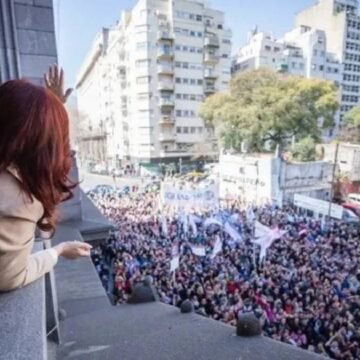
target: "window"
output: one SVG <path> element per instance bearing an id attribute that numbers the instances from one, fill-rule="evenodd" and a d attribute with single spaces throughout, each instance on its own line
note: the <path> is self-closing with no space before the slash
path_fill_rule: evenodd
<path id="1" fill-rule="evenodd" d="M 181 94 L 177 94 L 175 95 L 176 99 L 181 99 L 182 95 Z"/>
<path id="2" fill-rule="evenodd" d="M 196 32 L 194 31 L 190 31 L 190 36 L 196 37 L 194 36 L 196 36 Z"/>
<path id="3" fill-rule="evenodd" d="M 182 130 L 181 132 L 182 128 L 181 127 L 177 127 L 176 130 L 178 134 L 181 134 Z"/>
<path id="4" fill-rule="evenodd" d="M 176 110 L 176 115 L 177 117 L 181 117 L 182 115 L 182 114 L 181 110 Z"/>
<path id="5" fill-rule="evenodd" d="M 183 100 L 188 100 L 189 99 L 189 95 L 187 94 L 183 94 Z"/>
<path id="6" fill-rule="evenodd" d="M 191 127 L 190 130 L 191 130 L 191 134 L 195 134 L 196 130 L 196 127 Z"/>
<path id="7" fill-rule="evenodd" d="M 183 127 L 183 132 L 184 134 L 188 134 L 189 132 L 189 128 L 187 127 Z"/>
<path id="8" fill-rule="evenodd" d="M 202 15 L 196 15 L 196 21 L 202 21 Z"/>
<path id="9" fill-rule="evenodd" d="M 187 78 L 183 78 L 182 81 L 183 84 L 188 84 L 189 83 L 189 79 Z"/>
<path id="10" fill-rule="evenodd" d="M 319 65 L 319 71 L 324 71 L 324 66 L 323 65 Z"/>
<path id="11" fill-rule="evenodd" d="M 190 47 L 189 49 L 190 53 L 195 53 L 196 52 L 196 48 L 194 47 Z"/>
<path id="12" fill-rule="evenodd" d="M 176 82 L 177 84 L 181 84 L 181 78 L 176 78 Z"/>
<path id="13" fill-rule="evenodd" d="M 265 47 L 265 51 L 271 51 L 271 46 L 266 45 Z"/>
<path id="14" fill-rule="evenodd" d="M 202 127 L 198 127 L 197 130 L 198 134 L 202 134 L 203 130 L 203 128 Z"/>
<path id="15" fill-rule="evenodd" d="M 231 40 L 229 39 L 223 39 L 222 42 L 224 44 L 231 44 Z"/>
<path id="16" fill-rule="evenodd" d="M 292 68 L 296 68 L 296 62 L 292 62 Z"/>
<path id="17" fill-rule="evenodd" d="M 313 55 L 316 56 L 318 55 L 318 51 L 315 49 L 314 48 Z"/>
<path id="18" fill-rule="evenodd" d="M 229 54 L 222 54 L 223 59 L 224 58 L 228 58 L 229 56 Z"/>
<path id="19" fill-rule="evenodd" d="M 192 85 L 196 85 L 196 79 L 190 79 L 190 84 Z"/>
<path id="20" fill-rule="evenodd" d="M 178 68 L 180 68 L 182 63 L 177 61 L 175 63 L 175 67 Z"/>
<path id="21" fill-rule="evenodd" d="M 197 32 L 197 37 L 202 38 L 203 37 L 203 33 L 201 32 Z"/>
<path id="22" fill-rule="evenodd" d="M 203 85 L 203 80 L 202 79 L 198 79 L 197 81 L 198 85 Z"/>
<path id="23" fill-rule="evenodd" d="M 316 64 L 312 64 L 312 70 L 316 70 L 317 69 L 317 65 Z"/>
<path id="24" fill-rule="evenodd" d="M 276 53 L 280 52 L 280 48 L 278 47 L 274 47 L 274 52 Z"/>

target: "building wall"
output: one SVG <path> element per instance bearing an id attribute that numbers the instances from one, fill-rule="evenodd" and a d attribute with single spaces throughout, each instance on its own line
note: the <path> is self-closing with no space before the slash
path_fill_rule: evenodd
<path id="1" fill-rule="evenodd" d="M 249 202 L 261 203 L 268 202 L 274 202 L 281 206 L 287 203 L 292 203 L 294 194 L 297 193 L 324 200 L 328 199 L 330 192 L 332 169 L 331 163 L 323 161 L 318 162 L 288 163 L 270 154 L 250 155 L 252 154 L 240 154 L 238 155 L 221 155 L 219 165 L 220 187 L 220 196 L 223 198 L 239 197 Z"/>
<path id="2" fill-rule="evenodd" d="M 0 83 L 15 78 L 25 78 L 37 84 L 42 84 L 43 74 L 47 71 L 48 66 L 57 62 L 57 57 L 52 4 L 52 0 L 1 0 L 0 6 Z"/>

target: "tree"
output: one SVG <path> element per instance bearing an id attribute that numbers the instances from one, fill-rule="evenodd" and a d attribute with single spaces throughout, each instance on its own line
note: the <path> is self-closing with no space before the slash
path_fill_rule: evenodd
<path id="1" fill-rule="evenodd" d="M 224 147 L 240 150 L 242 142 L 246 141 L 249 151 L 263 151 L 267 148 L 273 149 L 278 145 L 284 147 L 294 135 L 298 141 L 305 137 L 310 136 L 316 140 L 320 138 L 321 133 L 318 120 L 322 119 L 322 127 L 330 127 L 334 125 L 334 116 L 338 108 L 337 89 L 334 84 L 323 80 L 308 79 L 280 74 L 264 69 L 241 73 L 232 80 L 229 91 L 224 93 L 218 93 L 208 98 L 200 109 L 200 116 L 207 122 L 216 127 L 217 132 Z"/>
<path id="2" fill-rule="evenodd" d="M 358 107 L 355 107 L 347 113 L 345 115 L 344 119 L 345 123 L 344 126 L 341 131 L 339 136 L 340 140 L 345 141 L 357 143 L 360 143 L 360 106 L 356 106 Z"/>
<path id="3" fill-rule="evenodd" d="M 315 161 L 317 157 L 316 148 L 316 143 L 312 137 L 309 136 L 304 138 L 297 143 L 295 145 L 293 150 L 292 151 L 293 158 L 298 161 Z"/>

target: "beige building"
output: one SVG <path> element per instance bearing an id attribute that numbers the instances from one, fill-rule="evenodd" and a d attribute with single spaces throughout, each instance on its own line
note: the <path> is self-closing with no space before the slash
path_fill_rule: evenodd
<path id="1" fill-rule="evenodd" d="M 123 13 L 118 23 L 112 28 L 103 30 L 97 37 L 79 72 L 77 84 L 79 111 L 84 117 L 88 118 L 90 137 L 106 137 L 106 162 L 110 167 L 126 161 L 137 163 L 152 163 L 169 162 L 189 159 L 196 155 L 201 144 L 206 144 L 206 155 L 217 155 L 218 149 L 213 129 L 206 127 L 203 121 L 198 115 L 198 110 L 205 97 L 228 87 L 231 75 L 231 31 L 225 27 L 224 14 L 207 6 L 205 1 L 180 0 L 176 1 L 150 0 L 139 0 L 132 10 Z"/>

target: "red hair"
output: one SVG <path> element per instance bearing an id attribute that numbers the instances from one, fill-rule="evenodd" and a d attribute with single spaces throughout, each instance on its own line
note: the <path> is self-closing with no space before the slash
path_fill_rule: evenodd
<path id="1" fill-rule="evenodd" d="M 76 185 L 70 181 L 68 175 L 72 164 L 69 137 L 69 120 L 66 110 L 58 97 L 48 90 L 42 87 L 34 85 L 24 80 L 11 80 L 0 86 L 0 172 L 11 166 L 17 170 L 21 179 L 21 185 L 25 193 L 30 197 L 34 197 L 42 203 L 44 210 L 43 217 L 39 220 L 38 225 L 41 230 L 54 232 L 56 217 L 56 208 L 59 203 L 72 197 L 72 190 Z"/>

